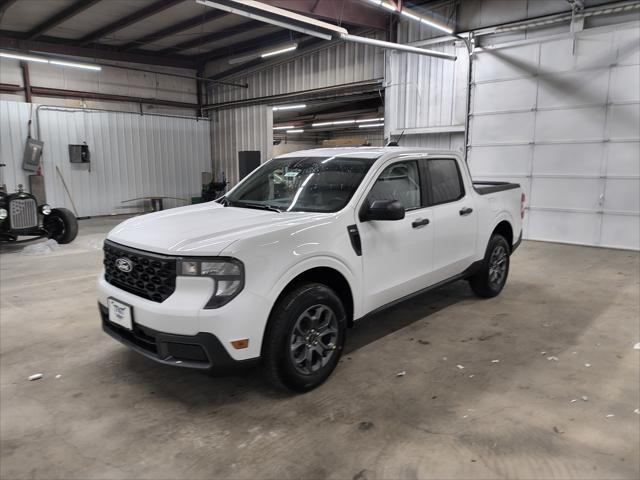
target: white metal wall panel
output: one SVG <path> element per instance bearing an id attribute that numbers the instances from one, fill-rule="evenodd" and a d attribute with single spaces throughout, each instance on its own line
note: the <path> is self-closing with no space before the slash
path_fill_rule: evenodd
<path id="1" fill-rule="evenodd" d="M 521 182 L 527 195 L 529 209 L 525 224 L 525 238 L 640 250 L 640 43 L 640 22 L 630 22 L 586 30 L 573 36 L 539 38 L 526 42 L 493 46 L 480 52 L 474 65 L 469 161 L 472 174 L 479 179 L 501 178 Z"/>
<path id="2" fill-rule="evenodd" d="M 265 105 L 256 105 L 245 107 L 219 110 L 212 113 L 213 156 L 214 174 L 217 179 L 221 179 L 223 172 L 232 187 L 238 182 L 238 152 L 246 150 L 261 151 L 261 161 L 264 162 L 272 157 L 273 141 L 273 116 L 272 107 Z"/>
<path id="3" fill-rule="evenodd" d="M 448 45 L 432 49 L 458 55 L 458 60 L 453 61 L 394 51 L 389 52 L 385 76 L 385 131 L 392 132 L 407 129 L 447 126 L 464 124 L 466 97 L 466 81 L 468 57 L 465 48 Z"/>
<path id="4" fill-rule="evenodd" d="M 214 103 L 254 98 L 300 91 L 382 78 L 384 74 L 384 50 L 372 46 L 341 41 L 328 44 L 313 51 L 298 55 L 283 61 L 275 61 L 251 72 L 230 77 L 224 79 L 238 83 L 248 83 L 249 89 L 217 85 L 212 89 Z M 379 33 L 367 35 L 373 38 L 384 39 Z"/>
<path id="5" fill-rule="evenodd" d="M 179 197 L 188 201 L 165 200 L 165 206 L 169 207 L 187 204 L 191 197 L 200 193 L 201 172 L 211 170 L 210 122 L 181 118 L 106 112 L 69 110 L 62 111 L 41 109 L 39 117 L 41 139 L 44 143 L 43 156 L 43 169 L 48 202 L 53 205 L 71 208 L 71 204 L 55 169 L 57 165 L 64 176 L 80 215 L 102 215 L 140 210 L 120 202 L 129 199 L 152 195 Z M 5 176 L 9 188 L 14 189 L 16 183 L 28 183 L 21 164 L 30 105 L 13 102 L 0 102 L 2 161 L 11 166 Z M 87 141 L 91 154 L 91 166 L 69 163 L 68 145 Z"/>

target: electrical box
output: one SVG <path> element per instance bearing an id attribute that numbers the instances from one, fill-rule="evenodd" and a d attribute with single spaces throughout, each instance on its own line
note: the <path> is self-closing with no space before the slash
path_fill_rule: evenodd
<path id="1" fill-rule="evenodd" d="M 40 164 L 41 156 L 44 143 L 41 141 L 28 137 L 26 143 L 23 157 L 23 161 L 22 168 L 27 171 L 36 172 Z"/>
<path id="2" fill-rule="evenodd" d="M 75 145 L 73 144 L 69 144 L 69 154 L 71 163 L 90 163 L 90 152 L 87 143 Z"/>

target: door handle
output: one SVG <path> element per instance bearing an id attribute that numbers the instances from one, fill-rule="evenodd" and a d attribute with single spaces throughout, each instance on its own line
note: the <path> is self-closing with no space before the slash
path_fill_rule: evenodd
<path id="1" fill-rule="evenodd" d="M 465 216 L 470 214 L 474 211 L 473 210 L 472 208 L 467 208 L 467 207 L 460 210 L 459 213 L 461 216 Z"/>
<path id="2" fill-rule="evenodd" d="M 412 222 L 412 226 L 413 228 L 417 228 L 430 224 L 429 219 L 424 219 L 420 220 L 417 220 Z"/>

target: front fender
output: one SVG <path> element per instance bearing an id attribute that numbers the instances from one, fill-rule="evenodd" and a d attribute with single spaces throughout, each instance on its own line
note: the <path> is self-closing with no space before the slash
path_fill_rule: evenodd
<path id="1" fill-rule="evenodd" d="M 354 319 L 360 316 L 361 303 L 360 290 L 358 282 L 359 277 L 346 262 L 336 257 L 328 255 L 316 255 L 318 256 L 309 257 L 289 267 L 282 272 L 277 282 L 273 285 L 268 294 L 269 298 L 273 299 L 273 306 L 276 300 L 289 283 L 297 277 L 305 272 L 315 268 L 331 268 L 337 271 L 346 279 L 352 294 L 354 305 Z"/>

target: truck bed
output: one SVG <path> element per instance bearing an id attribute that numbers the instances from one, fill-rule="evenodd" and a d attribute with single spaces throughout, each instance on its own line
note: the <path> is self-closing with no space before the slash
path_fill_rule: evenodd
<path id="1" fill-rule="evenodd" d="M 520 184 L 507 182 L 485 181 L 474 181 L 473 186 L 476 192 L 480 195 L 485 195 L 498 192 L 503 191 L 520 188 Z"/>

